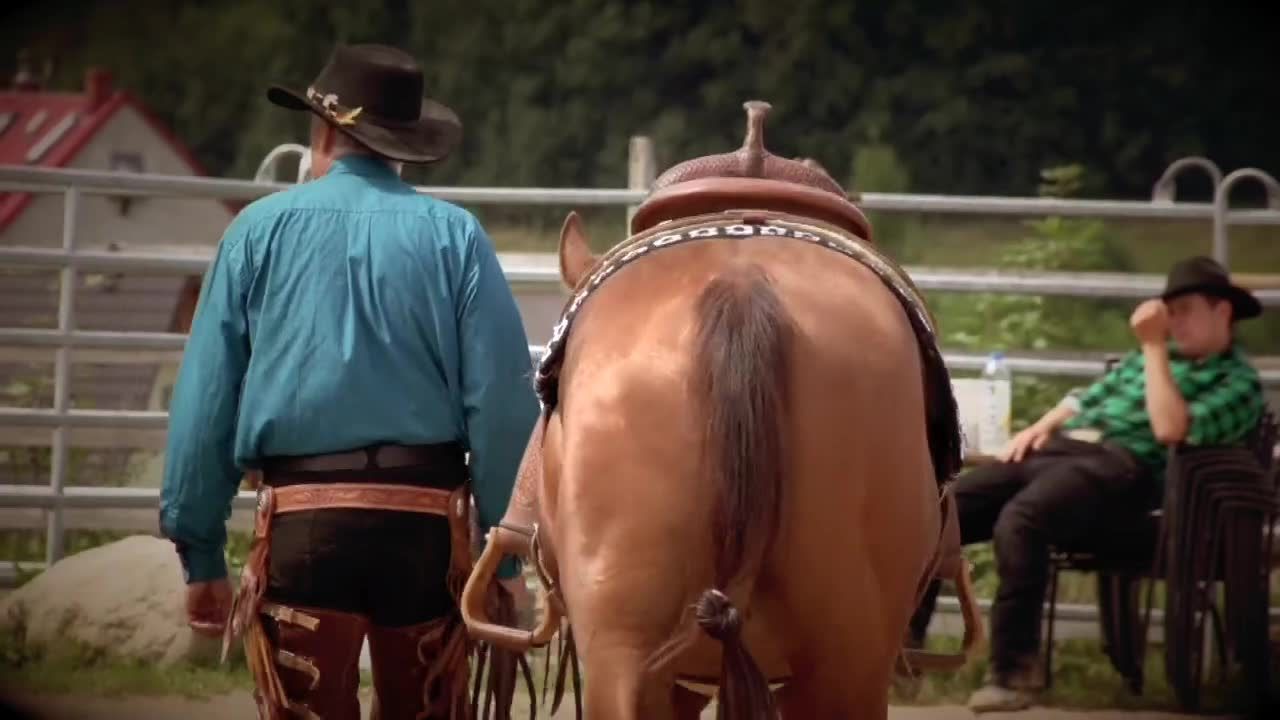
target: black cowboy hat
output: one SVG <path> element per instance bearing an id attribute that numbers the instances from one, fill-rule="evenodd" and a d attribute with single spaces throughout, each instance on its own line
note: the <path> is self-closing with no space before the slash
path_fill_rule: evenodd
<path id="1" fill-rule="evenodd" d="M 1179 296 L 1194 293 L 1198 293 L 1225 299 L 1231 303 L 1233 310 L 1233 320 L 1239 320 L 1255 317 L 1262 313 L 1261 304 L 1253 294 L 1247 290 L 1231 283 L 1226 269 L 1213 259 L 1206 257 L 1193 257 L 1175 264 L 1169 272 L 1161 299 L 1167 301 Z"/>
<path id="2" fill-rule="evenodd" d="M 424 96 L 424 78 L 421 68 L 411 55 L 399 49 L 382 45 L 351 45 L 337 47 L 313 83 L 303 93 L 274 84 L 267 91 L 269 101 L 287 109 L 310 111 L 375 153 L 391 159 L 411 163 L 431 163 L 446 157 L 461 139 L 462 125 L 454 111 L 442 104 Z"/>

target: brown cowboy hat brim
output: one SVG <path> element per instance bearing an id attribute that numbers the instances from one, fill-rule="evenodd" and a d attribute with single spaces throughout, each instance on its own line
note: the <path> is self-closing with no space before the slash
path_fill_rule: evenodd
<path id="1" fill-rule="evenodd" d="M 1168 301 L 1180 296 L 1197 293 L 1221 298 L 1230 302 L 1233 309 L 1233 320 L 1240 320 L 1249 319 L 1259 316 L 1263 309 L 1258 299 L 1249 291 L 1233 284 L 1225 285 L 1213 283 L 1204 283 L 1181 286 L 1167 291 L 1160 296 L 1162 300 Z"/>
<path id="2" fill-rule="evenodd" d="M 290 110 L 309 111 L 372 151 L 387 158 L 408 163 L 424 164 L 438 161 L 446 157 L 459 143 L 462 133 L 462 124 L 456 113 L 445 105 L 428 98 L 423 98 L 419 120 L 415 123 L 401 124 L 380 123 L 377 119 L 364 115 L 357 117 L 353 124 L 346 125 L 337 123 L 321 105 L 309 99 L 303 94 L 279 85 L 268 87 L 267 96 L 272 103 Z"/>

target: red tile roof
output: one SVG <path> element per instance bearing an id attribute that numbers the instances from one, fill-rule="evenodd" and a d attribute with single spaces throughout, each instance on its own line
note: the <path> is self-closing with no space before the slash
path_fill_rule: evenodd
<path id="1" fill-rule="evenodd" d="M 194 175 L 206 175 L 205 170 L 187 147 L 138 100 L 126 92 L 110 89 L 110 77 L 100 71 L 90 70 L 84 93 L 74 93 L 22 90 L 0 90 L 0 164 L 64 168 L 74 158 L 121 108 L 130 107 L 138 113 L 162 141 L 166 142 L 189 167 Z M 25 193 L 0 193 L 0 231 L 13 221 L 29 203 L 31 196 Z M 235 205 L 227 204 L 232 213 L 238 209 Z"/>

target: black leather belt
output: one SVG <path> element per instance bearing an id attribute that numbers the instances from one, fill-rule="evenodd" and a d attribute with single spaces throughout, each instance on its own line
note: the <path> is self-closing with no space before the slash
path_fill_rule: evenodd
<path id="1" fill-rule="evenodd" d="M 339 453 L 304 456 L 266 458 L 262 464 L 262 470 L 267 473 L 328 472 L 350 470 L 363 470 L 418 466 L 461 466 L 466 462 L 463 447 L 455 442 L 429 445 L 381 445 Z"/>
<path id="2" fill-rule="evenodd" d="M 1130 470 L 1136 472 L 1141 472 L 1143 468 L 1142 463 L 1134 453 L 1127 448 L 1111 440 L 1105 439 L 1101 432 L 1090 428 L 1063 432 L 1060 436 L 1070 442 L 1098 447 L 1121 460 L 1128 465 Z"/>

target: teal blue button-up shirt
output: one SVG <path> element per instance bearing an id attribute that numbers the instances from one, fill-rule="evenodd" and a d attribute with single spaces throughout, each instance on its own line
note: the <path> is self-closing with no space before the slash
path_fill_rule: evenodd
<path id="1" fill-rule="evenodd" d="M 225 577 L 226 522 L 244 470 L 263 458 L 338 452 L 379 443 L 420 444 L 460 441 L 470 452 L 469 466 L 481 529 L 489 530 L 505 512 L 517 469 L 538 412 L 527 340 L 516 305 L 488 235 L 470 212 L 418 193 L 381 162 L 364 156 L 340 158 L 326 176 L 253 202 L 230 223 L 206 275 L 171 403 L 160 512 L 161 531 L 178 544 L 189 582 Z"/>

